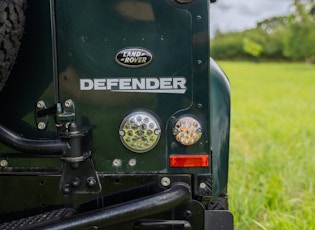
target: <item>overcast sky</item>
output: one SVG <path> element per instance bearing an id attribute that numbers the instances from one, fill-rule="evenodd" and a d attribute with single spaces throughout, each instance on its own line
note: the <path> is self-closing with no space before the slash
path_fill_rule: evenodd
<path id="1" fill-rule="evenodd" d="M 217 28 L 218 29 L 223 32 L 230 31 L 240 31 L 246 29 L 255 27 L 256 23 L 270 17 L 277 16 L 287 15 L 292 9 L 292 0 L 217 0 L 217 2 L 210 5 L 210 27 L 211 35 L 212 37 Z"/>

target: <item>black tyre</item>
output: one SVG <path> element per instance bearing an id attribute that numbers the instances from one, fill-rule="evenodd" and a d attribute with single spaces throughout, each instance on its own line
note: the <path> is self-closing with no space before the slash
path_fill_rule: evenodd
<path id="1" fill-rule="evenodd" d="M 26 0 L 0 0 L 0 93 L 7 81 L 16 58 L 19 49 L 20 43 L 23 33 L 24 28 L 25 16 Z"/>

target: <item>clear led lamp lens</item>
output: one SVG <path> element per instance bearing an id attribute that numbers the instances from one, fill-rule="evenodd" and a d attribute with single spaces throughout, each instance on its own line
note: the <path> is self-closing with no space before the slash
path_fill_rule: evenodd
<path id="1" fill-rule="evenodd" d="M 143 111 L 140 111 L 129 114 L 122 122 L 119 131 L 120 137 L 122 142 L 126 148 L 134 152 L 141 153 L 146 152 L 150 150 L 156 146 L 160 138 L 161 134 L 161 129 L 159 123 L 155 117 L 149 113 Z"/>

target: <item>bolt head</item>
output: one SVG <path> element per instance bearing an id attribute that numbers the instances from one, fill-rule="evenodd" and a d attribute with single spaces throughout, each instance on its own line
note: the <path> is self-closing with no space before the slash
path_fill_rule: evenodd
<path id="1" fill-rule="evenodd" d="M 65 107 L 69 108 L 73 106 L 73 101 L 71 99 L 67 99 L 69 100 L 66 100 L 64 104 L 65 104 Z"/>
<path id="2" fill-rule="evenodd" d="M 206 184 L 207 183 L 201 182 L 199 185 L 199 186 L 201 189 L 205 189 L 207 187 Z"/>
<path id="3" fill-rule="evenodd" d="M 79 187 L 79 186 L 81 182 L 79 178 L 74 178 L 76 179 L 73 179 L 71 184 L 73 184 L 71 185 L 75 187 Z"/>
<path id="4" fill-rule="evenodd" d="M 45 130 L 46 128 L 46 124 L 43 122 L 39 122 L 37 126 L 39 130 Z"/>
<path id="5" fill-rule="evenodd" d="M 92 188 L 93 187 L 96 185 L 96 181 L 94 177 L 90 177 L 87 179 L 87 183 L 88 187 Z"/>
<path id="6" fill-rule="evenodd" d="M 36 105 L 38 109 L 42 109 L 46 107 L 45 102 L 41 100 L 37 102 L 37 105 Z"/>
<path id="7" fill-rule="evenodd" d="M 161 180 L 161 185 L 165 187 L 169 186 L 171 183 L 171 181 L 169 177 L 163 177 Z"/>
<path id="8" fill-rule="evenodd" d="M 71 191 L 71 186 L 68 184 L 66 184 L 64 185 L 62 190 L 64 194 L 69 194 Z"/>

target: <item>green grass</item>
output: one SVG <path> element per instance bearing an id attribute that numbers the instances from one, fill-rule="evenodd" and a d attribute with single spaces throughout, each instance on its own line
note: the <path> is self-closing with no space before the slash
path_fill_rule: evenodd
<path id="1" fill-rule="evenodd" d="M 315 223 L 315 114 L 315 66 L 299 63 L 262 63 L 258 64 L 246 62 L 218 62 L 230 79 L 232 100 L 231 143 L 229 177 L 229 197 L 230 207 L 235 219 L 235 229 L 276 229 L 287 230 L 314 229 Z"/>

